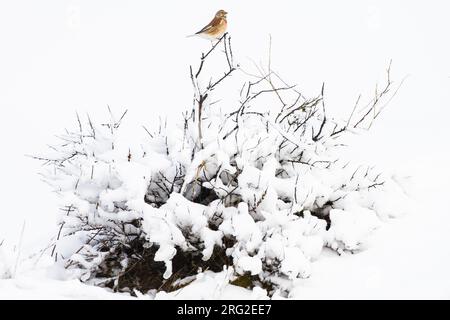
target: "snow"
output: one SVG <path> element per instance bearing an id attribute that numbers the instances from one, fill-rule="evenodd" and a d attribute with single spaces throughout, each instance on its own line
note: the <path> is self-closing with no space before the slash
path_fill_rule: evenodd
<path id="1" fill-rule="evenodd" d="M 345 253 L 339 256 L 328 248 L 322 252 L 320 258 L 312 263 L 313 276 L 306 279 L 297 279 L 289 297 L 296 299 L 448 299 L 450 295 L 450 279 L 446 275 L 449 267 L 450 253 L 445 247 L 450 238 L 447 228 L 450 219 L 448 211 L 443 210 L 438 202 L 423 201 L 423 199 L 444 199 L 450 195 L 444 187 L 450 174 L 442 175 L 436 178 L 435 174 L 444 172 L 445 164 L 441 162 L 442 167 L 436 166 L 434 171 L 420 174 L 422 166 L 415 167 L 417 171 L 416 191 L 419 195 L 416 210 L 399 218 L 391 219 L 369 237 L 367 245 L 368 249 L 353 254 Z M 0 280 L 0 298 L 8 299 L 130 299 L 130 295 L 113 293 L 108 290 L 80 283 L 78 280 L 64 280 L 39 271 L 21 271 L 17 278 Z M 231 285 L 223 285 L 225 275 L 206 272 L 203 278 L 197 279 L 185 287 L 170 293 L 158 293 L 156 299 L 240 299 L 267 298 L 267 294 L 258 289 L 249 290 Z M 154 299 L 154 295 L 137 295 L 141 299 Z M 13 261 L 14 253 L 10 251 L 9 261 Z"/>
<path id="2" fill-rule="evenodd" d="M 332 209 L 330 212 L 331 226 L 328 232 L 332 235 L 333 241 L 331 244 L 331 248 L 338 247 L 341 242 L 344 250 L 357 250 L 360 246 L 362 241 L 374 231 L 380 224 L 375 212 L 371 210 L 363 208 L 360 208 L 355 211 L 345 211 L 338 209 Z"/>
<path id="3" fill-rule="evenodd" d="M 13 254 L 10 252 L 6 252 L 5 248 L 4 248 L 0 246 L 0 279 L 8 279 L 12 277 L 13 277 L 13 260 L 12 262 Z"/>
<path id="4" fill-rule="evenodd" d="M 286 247 L 284 250 L 284 259 L 282 260 L 280 269 L 283 273 L 288 275 L 289 279 L 296 279 L 300 275 L 301 278 L 306 278 L 310 276 L 311 272 L 311 267 L 308 261 L 303 252 L 300 248 L 296 247 Z"/>
<path id="5" fill-rule="evenodd" d="M 269 30 L 273 39 L 273 61 L 289 79 L 298 80 L 306 91 L 314 92 L 325 79 L 327 86 L 327 105 L 347 105 L 360 90 L 370 89 L 388 59 L 392 57 L 398 75 L 413 73 L 387 111 L 369 135 L 357 142 L 351 157 L 389 167 L 399 179 L 404 179 L 403 173 L 412 176 L 402 187 L 416 186 L 414 205 L 408 205 L 408 197 L 400 197 L 395 183 L 385 186 L 389 190 L 372 198 L 347 198 L 341 202 L 342 206 L 375 202 L 373 209 L 332 210 L 330 241 L 356 252 L 340 252 L 341 256 L 322 246 L 322 227 L 312 230 L 313 222 L 295 226 L 304 230 L 299 236 L 287 229 L 282 232 L 289 244 L 283 252 L 285 238 L 274 236 L 265 243 L 265 257 L 285 258 L 282 269 L 295 280 L 288 297 L 298 299 L 325 298 L 450 298 L 450 255 L 448 250 L 450 213 L 445 201 L 449 195 L 448 108 L 450 101 L 447 88 L 450 84 L 449 47 L 441 41 L 449 25 L 443 14 L 448 11 L 448 4 L 440 2 L 434 10 L 419 4 L 404 5 L 369 1 L 351 2 L 352 11 L 328 1 L 325 12 L 320 4 L 302 4 L 303 18 L 295 28 L 303 31 L 300 43 L 283 37 L 285 30 L 292 30 L 288 17 L 298 11 L 291 2 L 274 7 L 267 2 L 258 2 L 258 17 L 267 22 L 257 35 L 252 27 L 251 38 L 244 22 L 253 14 L 255 3 L 244 5 L 228 1 L 222 5 L 229 7 L 234 47 L 257 59 L 265 49 Z M 139 21 L 153 21 L 157 26 L 164 15 L 153 15 L 150 20 L 140 6 L 96 5 L 74 2 L 82 18 L 71 17 L 67 30 L 59 26 L 65 3 L 51 9 L 45 4 L 21 11 L 18 5 L 7 4 L 0 12 L 15 12 L 0 19 L 1 28 L 15 32 L 1 34 L 2 42 L 18 49 L 2 52 L 1 68 L 8 77 L 0 77 L 1 102 L 7 121 L 1 128 L 3 137 L 14 135 L 16 139 L 1 139 L 2 149 L 11 155 L 1 159 L 1 194 L 7 197 L 1 215 L 0 246 L 0 298 L 114 299 L 131 298 L 126 295 L 83 284 L 62 273 L 56 280 L 54 269 L 25 270 L 28 256 L 47 245 L 49 237 L 56 234 L 55 221 L 56 201 L 36 175 L 39 165 L 24 158 L 23 154 L 36 154 L 51 135 L 70 125 L 75 108 L 103 116 L 105 103 L 130 107 L 131 125 L 141 124 L 143 119 L 152 119 L 158 114 L 176 115 L 179 110 L 167 110 L 191 100 L 189 79 L 183 78 L 186 66 L 198 56 L 200 42 L 182 44 L 186 56 L 172 61 L 171 70 L 184 70 L 179 75 L 154 61 L 166 61 L 166 51 L 153 50 L 148 34 L 155 27 Z M 165 243 L 157 257 L 168 265 L 175 246 L 185 242 L 174 226 L 178 223 L 190 224 L 202 231 L 202 240 L 206 245 L 203 255 L 209 257 L 213 244 L 220 242 L 220 232 L 240 235 L 249 242 L 239 259 L 243 270 L 258 273 L 258 259 L 248 256 L 260 243 L 260 231 L 287 224 L 286 217 L 281 214 L 266 220 L 264 226 L 256 226 L 247 209 L 241 205 L 237 214 L 224 208 L 225 217 L 235 216 L 216 233 L 204 228 L 204 217 L 210 214 L 198 206 L 187 219 L 181 199 L 171 198 L 167 207 L 177 206 L 179 220 L 162 221 L 157 212 L 142 206 L 142 187 L 147 180 L 141 178 L 142 169 L 155 165 L 170 168 L 171 162 L 155 153 L 153 161 L 117 164 L 117 181 L 108 181 L 114 188 L 97 195 L 86 174 L 82 189 L 88 199 L 98 197 L 105 217 L 115 201 L 132 198 L 128 205 L 138 212 L 143 210 L 146 228 L 153 228 L 151 242 Z M 229 275 L 225 272 L 216 274 L 206 272 L 187 286 L 171 293 L 157 293 L 156 298 L 265 298 L 267 294 L 258 289 L 250 290 L 226 284 Z M 284 209 L 274 200 L 274 194 L 293 195 L 296 180 L 282 181 L 273 177 L 274 167 L 267 164 L 262 170 L 244 166 L 247 200 L 259 195 L 253 186 L 261 183 L 268 187 L 268 195 L 258 214 Z M 229 151 L 225 145 L 199 156 L 191 165 L 196 168 L 218 148 L 226 151 L 214 155 L 216 165 L 229 163 Z M 169 30 L 172 40 L 190 28 L 193 17 L 184 14 L 179 20 L 184 28 Z M 58 244 L 57 250 L 66 256 L 80 247 L 73 240 Z M 25 219 L 27 223 L 23 248 L 18 249 L 20 226 Z M 297 197 L 307 203 L 310 190 L 297 188 Z M 312 20 L 319 11 L 327 22 L 319 25 Z M 21 261 L 16 274 L 12 277 L 16 258 L 21 250 Z M 208 16 L 213 6 L 209 4 L 196 15 Z M 81 211 L 89 212 L 89 203 L 76 203 Z M 301 43 L 309 43 L 318 50 L 303 50 Z M 162 97 L 168 96 L 176 100 L 168 106 Z M 183 79 L 168 88 L 161 83 Z M 36 24 L 37 17 L 43 15 L 51 18 Z M 170 4 L 159 9 L 174 14 Z M 131 146 L 132 153 L 137 154 L 141 146 Z M 154 42 L 163 43 L 161 36 L 155 34 Z M 244 137 L 252 147 L 258 141 Z M 131 219 L 124 211 L 120 220 Z M 125 24 L 116 25 L 118 15 Z M 129 51 L 136 54 L 130 62 Z M 318 178 L 312 175 L 308 179 L 313 182 Z M 240 159 L 243 166 L 249 159 Z M 287 19 L 272 19 L 278 15 Z M 175 39 L 169 47 L 178 45 Z M 339 178 L 331 176 L 325 182 Z M 181 90 L 174 95 L 174 87 Z M 154 298 L 151 294 L 140 298 Z"/>
<path id="6" fill-rule="evenodd" d="M 230 285 L 228 283 L 231 274 L 226 270 L 220 273 L 205 272 L 197 276 L 197 277 L 190 285 L 168 294 L 164 292 L 157 293 L 154 299 L 202 299 L 200 300 L 209 299 L 221 299 L 225 300 L 248 299 L 252 299 L 255 297 L 264 297 L 260 290 L 252 291 L 247 290 L 241 287 Z"/>
<path id="7" fill-rule="evenodd" d="M 237 265 L 238 269 L 241 268 L 243 272 L 249 271 L 251 275 L 255 275 L 259 274 L 262 270 L 262 263 L 260 257 L 255 257 L 243 256 L 239 258 L 238 257 Z"/>

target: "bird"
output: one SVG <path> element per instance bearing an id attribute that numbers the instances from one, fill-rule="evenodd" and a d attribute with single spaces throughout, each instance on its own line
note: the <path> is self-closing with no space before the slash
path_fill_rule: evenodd
<path id="1" fill-rule="evenodd" d="M 211 22 L 209 23 L 199 31 L 192 35 L 187 37 L 198 36 L 204 38 L 211 41 L 220 39 L 225 33 L 227 28 L 227 20 L 226 20 L 228 12 L 224 10 L 218 10 Z"/>

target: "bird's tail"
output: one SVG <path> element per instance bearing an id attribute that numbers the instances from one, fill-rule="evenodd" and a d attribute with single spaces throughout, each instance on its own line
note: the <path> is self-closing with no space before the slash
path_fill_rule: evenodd
<path id="1" fill-rule="evenodd" d="M 193 34 L 191 35 L 187 35 L 186 38 L 197 36 L 197 34 Z"/>

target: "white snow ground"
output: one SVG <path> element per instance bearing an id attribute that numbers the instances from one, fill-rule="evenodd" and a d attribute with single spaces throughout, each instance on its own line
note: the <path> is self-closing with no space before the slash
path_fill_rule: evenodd
<path id="1" fill-rule="evenodd" d="M 15 276 L 11 279 L 0 280 L 0 299 L 121 299 L 129 296 L 82 284 L 74 280 L 64 281 L 61 274 L 48 266 L 51 262 L 41 258 L 40 267 L 33 269 L 26 257 L 44 246 L 55 228 L 56 200 L 36 175 L 39 165 L 23 155 L 40 151 L 53 135 L 72 122 L 75 110 L 101 116 L 107 103 L 118 109 L 122 106 L 129 107 L 130 124 L 141 124 L 144 118 L 151 122 L 156 113 L 178 114 L 191 98 L 190 86 L 185 67 L 197 58 L 205 43 L 188 41 L 184 37 L 222 6 L 230 11 L 230 32 L 233 36 L 235 52 L 239 47 L 242 57 L 262 58 L 267 50 L 267 35 L 271 32 L 273 40 L 273 62 L 287 78 L 300 84 L 305 91 L 314 94 L 325 80 L 329 89 L 327 104 L 336 108 L 334 112 L 345 112 L 352 104 L 359 91 L 369 95 L 387 62 L 393 57 L 394 79 L 410 74 L 404 86 L 368 137 L 357 142 L 352 154 L 356 158 L 377 163 L 415 177 L 414 210 L 406 216 L 390 221 L 373 234 L 367 250 L 353 255 L 338 256 L 327 251 L 313 265 L 312 278 L 299 281 L 291 297 L 300 299 L 355 298 L 450 298 L 450 248 L 450 210 L 447 203 L 450 195 L 450 153 L 448 144 L 450 107 L 450 46 L 445 41 L 450 24 L 445 16 L 449 9 L 448 1 L 435 1 L 430 5 L 417 1 L 348 1 L 343 4 L 332 1 L 297 2 L 279 1 L 276 6 L 271 1 L 230 1 L 202 2 L 188 6 L 182 1 L 168 1 L 157 8 L 147 2 L 128 4 L 124 2 L 71 0 L 67 1 L 17 1 L 0 4 L 0 103 L 2 109 L 0 187 L 2 202 L 0 217 L 0 271 L 6 265 Z M 263 294 L 224 284 L 224 274 L 206 274 L 191 285 L 168 295 L 158 293 L 157 298 L 263 298 Z M 164 35 L 156 31 L 168 16 L 180 20 L 180 27 L 170 27 Z M 172 109 L 151 107 L 168 103 L 163 99 L 168 95 L 173 96 Z M 265 21 L 258 32 L 247 27 L 249 21 Z M 164 63 L 169 55 L 180 51 L 186 53 L 171 60 L 170 68 Z M 26 221 L 22 247 L 18 250 L 22 221 Z M 177 96 L 171 95 L 173 88 L 180 88 Z M 20 263 L 14 273 L 18 251 Z M 296 34 L 287 38 L 286 29 Z M 180 9 L 172 11 L 174 4 Z"/>
<path id="2" fill-rule="evenodd" d="M 439 200 L 448 199 L 449 193 L 443 186 L 450 177 L 449 173 L 439 178 L 423 170 L 424 174 L 418 180 L 417 194 L 426 201 L 419 199 L 416 210 L 403 217 L 391 220 L 372 235 L 367 250 L 354 254 L 337 255 L 332 251 L 324 251 L 319 259 L 313 263 L 313 270 L 311 278 L 297 280 L 296 287 L 291 293 L 291 298 L 299 299 L 450 299 L 450 278 L 447 274 L 450 267 L 450 252 L 446 247 L 450 240 L 448 229 L 450 218 L 448 210 L 444 210 Z M 0 280 L 0 299 L 132 299 L 128 294 L 114 294 L 107 290 L 83 284 L 76 280 L 59 280 L 54 276 L 59 273 L 49 267 L 52 261 L 48 261 L 39 268 L 21 272 L 14 279 Z M 157 294 L 156 299 L 268 299 L 262 290 L 249 290 L 227 284 L 225 272 L 219 274 L 207 273 L 186 287 L 168 294 L 162 293 Z M 142 299 L 154 299 L 154 295 L 138 295 Z M 442 180 L 441 186 L 435 183 Z"/>

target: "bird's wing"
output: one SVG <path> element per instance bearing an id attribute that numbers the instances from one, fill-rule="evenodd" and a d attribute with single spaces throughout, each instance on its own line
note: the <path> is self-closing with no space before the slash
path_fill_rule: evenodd
<path id="1" fill-rule="evenodd" d="M 203 28 L 199 31 L 194 34 L 199 34 L 205 32 L 214 26 L 218 23 L 218 18 L 214 17 L 211 21 L 210 23 L 209 23 Z"/>

